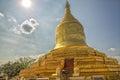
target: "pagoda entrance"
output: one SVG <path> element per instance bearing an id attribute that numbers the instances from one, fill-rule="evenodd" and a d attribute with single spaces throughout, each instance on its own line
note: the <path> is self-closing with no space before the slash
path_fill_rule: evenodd
<path id="1" fill-rule="evenodd" d="M 61 72 L 61 74 L 62 76 L 61 75 L 62 80 L 69 80 L 69 77 L 72 77 L 73 73 L 74 65 L 74 58 L 69 58 L 65 59 L 65 61 L 64 66 Z"/>

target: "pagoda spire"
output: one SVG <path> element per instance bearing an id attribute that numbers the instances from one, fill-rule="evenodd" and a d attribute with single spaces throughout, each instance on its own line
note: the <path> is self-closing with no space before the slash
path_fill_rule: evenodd
<path id="1" fill-rule="evenodd" d="M 83 27 L 80 23 L 72 14 L 71 10 L 70 9 L 70 5 L 68 1 L 69 0 L 66 0 L 65 11 L 65 15 L 64 16 L 58 25 L 56 31 L 56 41 L 55 48 L 57 48 L 69 46 L 86 46 L 87 44 L 86 45 L 86 40 L 84 31 Z"/>
<path id="2" fill-rule="evenodd" d="M 66 13 L 71 13 L 70 9 L 70 5 L 68 1 L 69 0 L 66 0 L 66 4 L 65 9 L 66 9 Z"/>

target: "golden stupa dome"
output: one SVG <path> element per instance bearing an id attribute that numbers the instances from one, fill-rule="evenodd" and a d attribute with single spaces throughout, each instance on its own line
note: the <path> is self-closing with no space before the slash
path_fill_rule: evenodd
<path id="1" fill-rule="evenodd" d="M 65 9 L 65 11 L 66 9 L 65 14 L 60 23 L 61 24 L 58 24 L 56 31 L 56 43 L 55 48 L 57 48 L 69 46 L 85 46 L 86 45 L 86 41 L 83 27 L 77 19 L 72 15 L 70 10 L 70 6 L 68 2 L 69 1 L 67 1 Z"/>

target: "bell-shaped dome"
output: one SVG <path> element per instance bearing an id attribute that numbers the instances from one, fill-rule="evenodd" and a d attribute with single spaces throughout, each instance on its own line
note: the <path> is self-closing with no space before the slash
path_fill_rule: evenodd
<path id="1" fill-rule="evenodd" d="M 74 17 L 71 13 L 70 9 L 70 5 L 69 4 L 67 0 L 66 4 L 65 11 L 66 9 L 65 14 L 63 18 L 60 23 L 61 24 L 58 24 L 56 31 L 56 41 L 55 48 L 57 48 L 69 46 L 85 46 L 86 45 L 86 41 L 83 27 L 77 19 L 75 18 Z"/>

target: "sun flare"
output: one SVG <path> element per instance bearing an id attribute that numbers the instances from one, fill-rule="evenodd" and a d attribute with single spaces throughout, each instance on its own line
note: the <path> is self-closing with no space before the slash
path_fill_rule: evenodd
<path id="1" fill-rule="evenodd" d="M 26 8 L 30 8 L 32 3 L 31 0 L 22 0 L 22 6 Z"/>

